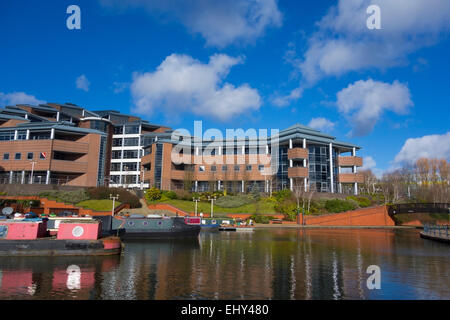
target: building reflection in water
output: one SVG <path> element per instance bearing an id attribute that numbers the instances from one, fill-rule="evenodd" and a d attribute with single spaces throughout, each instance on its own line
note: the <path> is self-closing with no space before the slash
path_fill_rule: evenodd
<path id="1" fill-rule="evenodd" d="M 419 239 L 417 230 L 349 229 L 261 229 L 250 233 L 204 232 L 195 241 L 163 241 L 127 242 L 121 257 L 87 258 L 0 258 L 0 299 L 233 299 L 429 299 L 450 298 L 447 267 L 450 262 L 450 252 L 448 246 Z M 366 284 L 368 276 L 366 270 L 369 265 L 379 265 L 382 273 L 382 290 L 368 290 Z"/>

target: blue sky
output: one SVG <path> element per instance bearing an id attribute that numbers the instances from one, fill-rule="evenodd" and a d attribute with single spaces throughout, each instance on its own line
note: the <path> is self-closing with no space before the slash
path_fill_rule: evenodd
<path id="1" fill-rule="evenodd" d="M 379 173 L 424 156 L 450 158 L 449 101 L 450 3 L 446 0 L 389 0 L 303 1 L 264 0 L 260 1 L 218 1 L 198 0 L 187 5 L 185 1 L 139 0 L 44 1 L 37 5 L 35 1 L 0 1 L 0 34 L 2 41 L 0 57 L 0 107 L 13 103 L 54 102 L 71 102 L 92 110 L 115 109 L 125 113 L 136 113 L 151 122 L 192 130 L 194 120 L 203 120 L 203 128 L 285 128 L 295 123 L 309 124 L 342 140 L 356 143 L 362 147 L 360 154 L 366 158 L 366 166 Z M 67 6 L 77 4 L 81 10 L 81 30 L 69 30 L 66 26 Z M 381 12 L 381 30 L 368 30 L 366 8 L 372 4 L 379 5 Z"/>

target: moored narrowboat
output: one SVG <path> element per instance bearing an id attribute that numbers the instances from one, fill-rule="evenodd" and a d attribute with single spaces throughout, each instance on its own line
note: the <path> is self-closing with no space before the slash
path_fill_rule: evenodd
<path id="1" fill-rule="evenodd" d="M 0 220 L 0 256 L 56 256 L 99 255 L 114 255 L 120 253 L 122 248 L 120 238 L 116 237 L 101 237 L 101 222 L 93 219 L 87 220 L 64 220 L 60 221 L 56 236 L 49 236 L 47 228 L 48 218 L 32 218 L 30 219 L 6 219 Z"/>

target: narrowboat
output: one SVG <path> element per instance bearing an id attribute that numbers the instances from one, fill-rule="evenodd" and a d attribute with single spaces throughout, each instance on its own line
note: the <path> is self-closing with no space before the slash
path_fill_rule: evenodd
<path id="1" fill-rule="evenodd" d="M 68 220 L 60 220 L 56 235 L 49 235 L 47 228 L 48 218 L 23 218 L 21 219 L 0 219 L 0 256 L 51 256 L 104 255 L 112 255 L 119 254 L 122 248 L 122 244 L 119 237 L 102 237 L 102 231 L 101 222 L 93 219 L 87 220 L 74 219 Z"/>
<path id="2" fill-rule="evenodd" d="M 234 224 L 234 220 L 233 219 L 221 218 L 202 218 L 201 221 L 201 227 L 202 231 L 219 231 L 220 226 L 223 225 L 230 225 Z"/>
<path id="3" fill-rule="evenodd" d="M 194 221 L 193 217 L 183 218 L 185 217 L 165 217 L 153 215 L 148 216 L 136 215 L 132 215 L 128 216 L 113 216 L 111 223 L 111 231 L 114 235 L 115 232 L 120 232 L 121 239 L 162 239 L 185 238 L 197 238 L 201 230 L 199 221 L 195 222 Z"/>

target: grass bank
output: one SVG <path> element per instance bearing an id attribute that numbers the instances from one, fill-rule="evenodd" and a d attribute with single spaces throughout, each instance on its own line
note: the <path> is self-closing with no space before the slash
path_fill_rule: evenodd
<path id="1" fill-rule="evenodd" d="M 76 206 L 82 207 L 86 209 L 91 209 L 97 211 L 111 211 L 112 209 L 112 200 L 106 199 L 104 200 L 87 200 L 77 203 Z M 119 201 L 115 201 L 115 205 L 116 209 L 121 203 Z"/>

